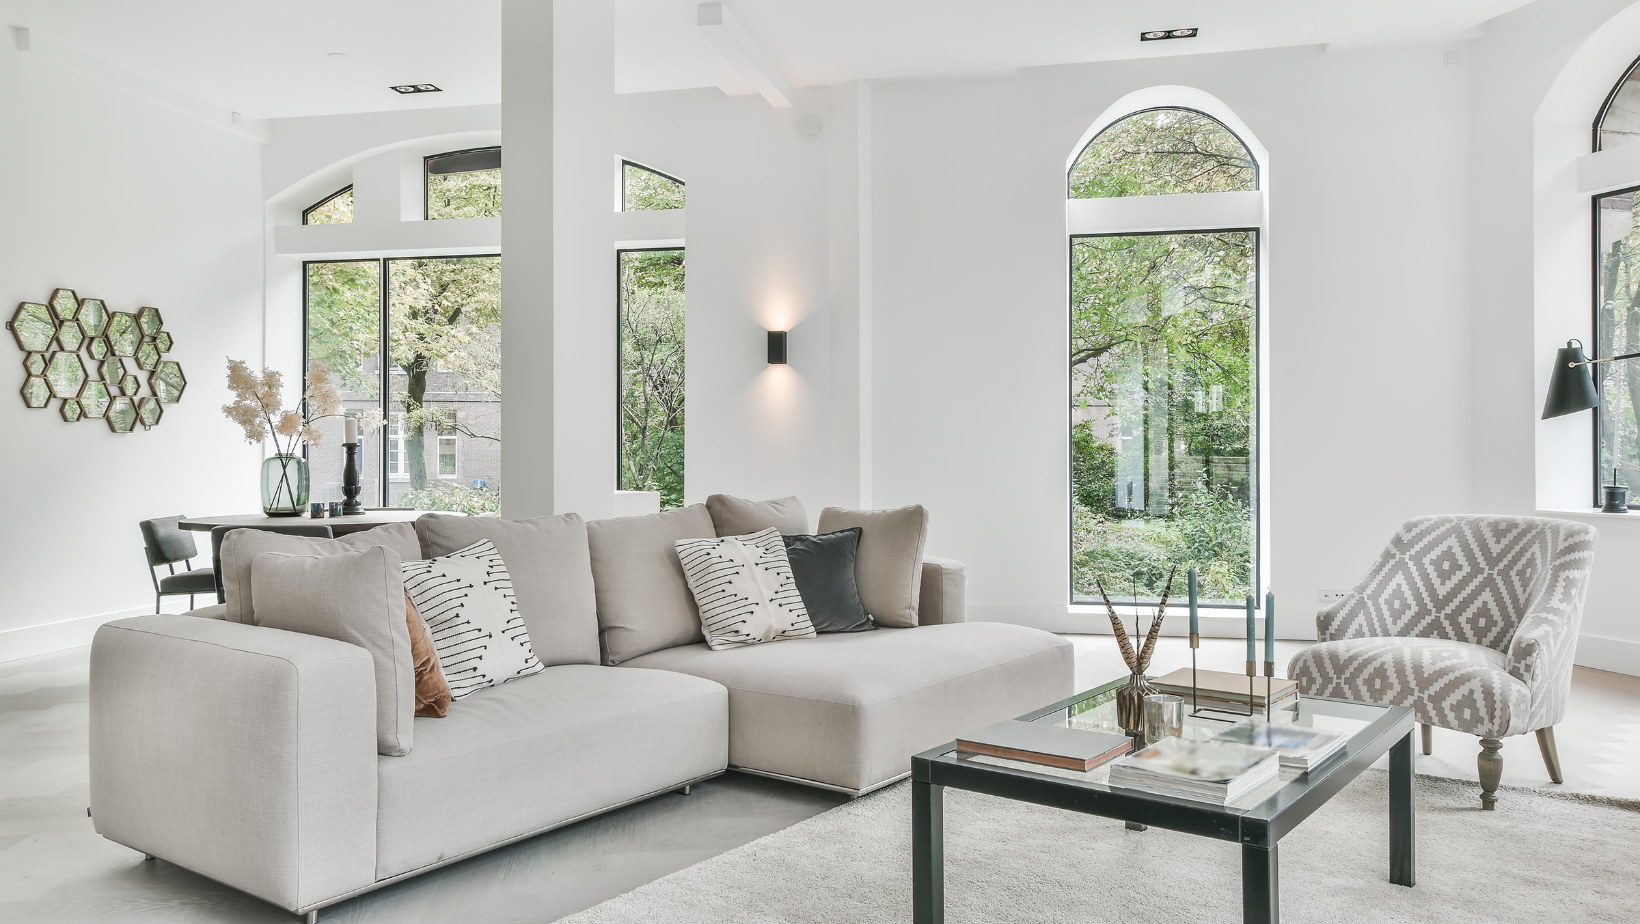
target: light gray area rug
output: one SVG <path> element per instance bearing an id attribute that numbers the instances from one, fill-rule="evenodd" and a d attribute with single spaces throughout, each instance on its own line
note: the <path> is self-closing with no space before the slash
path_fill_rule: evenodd
<path id="1" fill-rule="evenodd" d="M 1362 922 L 1636 922 L 1640 915 L 1640 805 L 1505 789 L 1495 812 L 1480 811 L 1475 784 L 1418 777 L 1417 886 L 1409 889 L 1388 883 L 1387 773 L 1370 770 L 1280 842 L 1281 917 L 1288 924 Z M 1129 832 L 1121 822 L 954 790 L 946 790 L 946 920 L 952 922 L 1240 922 L 1240 847 L 1158 829 Z M 910 784 L 901 783 L 660 879 L 563 920 L 565 924 L 706 924 L 713 921 L 770 924 L 870 924 L 910 921 Z"/>

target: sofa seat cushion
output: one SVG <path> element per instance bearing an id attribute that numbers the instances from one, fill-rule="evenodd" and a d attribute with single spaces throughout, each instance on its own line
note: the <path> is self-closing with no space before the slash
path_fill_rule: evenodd
<path id="1" fill-rule="evenodd" d="M 725 689 L 716 683 L 676 673 L 583 665 L 562 665 L 465 696 L 441 719 L 415 718 L 416 748 L 407 756 L 378 760 L 377 880 L 467 854 L 723 770 L 727 759 L 727 706 Z"/>
<path id="2" fill-rule="evenodd" d="M 721 651 L 698 644 L 662 650 L 627 661 L 625 667 L 670 670 L 713 680 L 728 688 L 730 722 L 729 765 L 772 773 L 852 791 L 866 790 L 908 772 L 912 755 L 974 730 L 1065 698 L 1073 692 L 1073 650 L 1071 642 L 1040 630 L 998 623 L 972 623 L 835 634 Z"/>
<path id="3" fill-rule="evenodd" d="M 1317 643 L 1296 655 L 1287 674 L 1299 683 L 1301 694 L 1411 707 L 1420 722 L 1484 737 L 1502 737 L 1534 730 L 1526 727 L 1530 710 L 1530 690 L 1507 670 L 1506 655 L 1486 647 L 1442 638 L 1362 637 Z"/>

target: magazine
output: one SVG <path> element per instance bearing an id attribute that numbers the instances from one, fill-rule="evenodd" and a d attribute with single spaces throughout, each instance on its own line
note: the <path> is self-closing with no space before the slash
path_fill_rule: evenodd
<path id="1" fill-rule="evenodd" d="M 1341 750 L 1347 738 L 1345 733 L 1289 724 L 1270 723 L 1261 718 L 1255 717 L 1224 729 L 1213 739 L 1260 747 L 1274 748 L 1279 751 L 1281 768 L 1306 772 Z"/>
<path id="2" fill-rule="evenodd" d="M 1169 736 L 1143 750 L 1112 763 L 1109 778 L 1110 786 L 1139 789 L 1164 795 L 1222 804 L 1236 801 L 1249 792 L 1279 778 L 1280 764 L 1278 752 L 1274 749 L 1218 740 L 1191 741 Z"/>

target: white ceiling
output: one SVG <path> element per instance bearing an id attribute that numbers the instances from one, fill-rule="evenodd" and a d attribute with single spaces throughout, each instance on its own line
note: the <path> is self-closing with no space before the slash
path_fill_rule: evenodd
<path id="1" fill-rule="evenodd" d="M 37 0 L 0 0 L 5 23 L 30 28 L 36 48 L 49 53 L 87 54 L 253 119 L 500 102 L 500 0 Z M 1456 41 L 1468 30 L 1529 0 L 1161 0 L 1145 3 L 1116 0 L 728 0 L 731 7 L 795 86 L 863 79 L 996 73 L 1021 67 L 1309 44 L 1368 45 Z M 695 0 L 616 0 L 616 89 L 622 93 L 712 86 L 737 94 L 753 91 L 694 26 Z M 1139 44 L 1142 29 L 1200 27 L 1200 38 Z M 387 87 L 405 82 L 433 82 L 446 92 L 401 98 Z"/>

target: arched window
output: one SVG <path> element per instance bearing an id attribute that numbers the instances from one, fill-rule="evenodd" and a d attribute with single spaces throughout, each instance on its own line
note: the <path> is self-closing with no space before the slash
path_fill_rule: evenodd
<path id="1" fill-rule="evenodd" d="M 449 152 L 424 158 L 426 181 L 425 217 L 429 220 L 462 218 L 500 217 L 502 213 L 502 175 L 500 146 Z"/>
<path id="2" fill-rule="evenodd" d="M 681 180 L 629 161 L 622 161 L 621 211 L 681 209 L 685 207 L 685 183 Z"/>
<path id="3" fill-rule="evenodd" d="M 302 224 L 309 225 L 351 223 L 353 219 L 353 186 L 350 184 L 303 211 Z"/>
<path id="4" fill-rule="evenodd" d="M 1640 231 L 1634 224 L 1634 203 L 1640 186 L 1594 195 L 1594 257 L 1593 356 L 1610 356 L 1640 351 Z M 1591 366 L 1600 401 L 1593 414 L 1596 447 L 1594 479 L 1591 488 L 1594 505 L 1600 505 L 1602 483 L 1640 485 L 1640 362 L 1602 363 Z M 1640 136 L 1640 61 L 1636 61 L 1611 90 L 1594 123 L 1594 150 L 1611 150 L 1634 143 Z M 1616 482 L 1605 481 L 1615 474 Z"/>
<path id="5" fill-rule="evenodd" d="M 1068 200 L 1172 195 L 1165 214 L 1181 230 L 1157 232 L 1154 218 L 1102 218 L 1074 201 L 1067 207 L 1070 265 L 1071 602 L 1098 602 L 1100 586 L 1114 599 L 1157 600 L 1175 563 L 1181 569 L 1174 594 L 1182 594 L 1185 567 L 1197 567 L 1202 600 L 1210 605 L 1239 605 L 1249 593 L 1258 597 L 1258 292 L 1259 200 L 1254 195 L 1245 226 L 1214 227 L 1224 213 L 1220 194 L 1257 192 L 1260 169 L 1248 147 L 1222 123 L 1196 110 L 1162 107 L 1129 114 L 1102 130 L 1081 151 L 1068 171 Z"/>
<path id="6" fill-rule="evenodd" d="M 1076 199 L 1246 191 L 1259 189 L 1257 163 L 1247 148 L 1224 124 L 1202 113 L 1190 109 L 1164 108 L 1134 113 L 1105 128 L 1082 150 L 1069 174 L 1069 197 Z"/>

